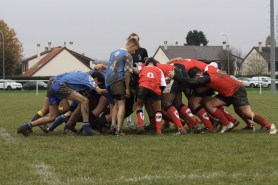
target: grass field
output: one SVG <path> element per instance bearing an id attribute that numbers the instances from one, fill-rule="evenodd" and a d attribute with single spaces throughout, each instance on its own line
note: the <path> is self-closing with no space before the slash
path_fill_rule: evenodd
<path id="1" fill-rule="evenodd" d="M 43 184 L 47 185 L 61 184 L 65 185 L 90 184 L 186 184 L 278 184 L 278 135 L 270 135 L 266 132 L 258 132 L 239 130 L 247 125 L 242 122 L 233 132 L 222 134 L 217 133 L 211 134 L 193 134 L 174 136 L 170 134 L 174 129 L 172 124 L 170 129 L 164 130 L 165 136 L 157 136 L 151 131 L 138 136 L 133 132 L 125 128 L 126 137 L 117 137 L 110 135 L 106 135 L 95 137 L 73 136 L 65 136 L 61 134 L 62 126 L 58 127 L 56 132 L 45 134 L 38 128 L 34 128 L 35 134 L 26 138 L 16 133 L 17 127 L 30 120 L 37 111 L 42 107 L 46 91 L 40 91 L 37 97 L 34 91 L 14 91 L 10 92 L 0 92 L 0 185 L 15 184 L 38 185 Z M 269 90 L 264 90 L 260 96 L 258 89 L 248 92 L 249 100 L 253 111 L 262 115 L 270 122 L 278 125 L 278 95 L 271 95 Z M 235 115 L 231 107 L 227 111 Z M 256 125 L 257 130 L 261 127 Z"/>

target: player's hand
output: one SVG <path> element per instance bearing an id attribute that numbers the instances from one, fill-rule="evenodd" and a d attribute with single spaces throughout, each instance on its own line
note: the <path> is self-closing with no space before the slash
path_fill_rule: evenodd
<path id="1" fill-rule="evenodd" d="M 126 89 L 126 96 L 125 94 L 126 98 L 128 98 L 130 97 L 130 90 L 128 89 Z"/>
<path id="2" fill-rule="evenodd" d="M 174 70 L 171 71 L 169 71 L 168 76 L 168 77 L 172 79 L 174 76 L 175 75 Z"/>

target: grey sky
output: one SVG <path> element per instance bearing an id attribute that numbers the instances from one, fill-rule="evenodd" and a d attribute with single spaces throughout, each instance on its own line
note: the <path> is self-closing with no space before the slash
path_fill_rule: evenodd
<path id="1" fill-rule="evenodd" d="M 270 0 L 139 0 L 66 0 L 26 0 L 22 1 L 10 0 L 0 0 L 0 19 L 4 20 L 10 28 L 14 28 L 19 39 L 23 44 L 25 58 L 35 55 L 37 51 L 37 44 L 41 44 L 41 52 L 49 41 L 52 46 L 63 46 L 65 41 L 68 47 L 71 40 L 73 43 L 73 50 L 79 53 L 85 53 L 85 55 L 94 59 L 104 60 L 108 60 L 110 53 L 114 50 L 124 46 L 126 39 L 131 32 L 137 33 L 141 38 L 140 42 L 141 46 L 147 49 L 149 56 L 153 55 L 159 45 L 163 45 L 164 41 L 168 41 L 168 45 L 174 45 L 176 41 L 180 44 L 185 43 L 185 38 L 188 32 L 194 30 L 203 31 L 209 41 L 208 45 L 214 46 L 220 45 L 227 39 L 219 34 L 222 32 L 227 36 L 231 46 L 241 49 L 243 54 L 247 54 L 253 46 L 258 46 L 258 42 L 265 42 L 266 37 L 270 34 Z M 277 12 L 277 1 L 275 1 L 275 23 Z"/>

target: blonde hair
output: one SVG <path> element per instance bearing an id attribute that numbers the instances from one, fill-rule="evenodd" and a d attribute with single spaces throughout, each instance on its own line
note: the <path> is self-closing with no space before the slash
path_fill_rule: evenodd
<path id="1" fill-rule="evenodd" d="M 138 43 L 137 39 L 133 38 L 129 38 L 131 39 L 128 39 L 126 45 L 128 45 L 132 44 L 136 46 L 138 45 L 139 47 L 139 41 Z"/>
<path id="2" fill-rule="evenodd" d="M 138 38 L 138 42 L 140 39 L 141 38 L 137 35 L 139 34 L 137 34 L 133 32 L 133 33 L 130 34 L 127 39 L 128 40 L 135 36 L 139 37 Z"/>

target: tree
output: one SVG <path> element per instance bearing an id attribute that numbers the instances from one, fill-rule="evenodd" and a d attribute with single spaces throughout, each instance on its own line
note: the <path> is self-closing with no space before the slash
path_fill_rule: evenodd
<path id="1" fill-rule="evenodd" d="M 15 71 L 17 67 L 22 56 L 23 49 L 22 44 L 16 36 L 16 32 L 13 28 L 9 28 L 7 24 L 3 21 L 5 20 L 0 20 L 0 30 L 3 34 L 4 38 L 4 52 L 5 72 L 5 76 L 10 76 L 15 74 Z M 0 68 L 3 69 L 3 39 L 1 34 L 0 39 Z M 3 77 L 3 70 L 0 70 L 0 73 Z"/>
<path id="2" fill-rule="evenodd" d="M 268 64 L 267 62 L 263 60 L 255 54 L 254 55 L 250 55 L 248 58 L 248 65 L 247 70 L 246 70 L 249 75 L 252 75 L 259 76 L 263 75 L 267 73 L 267 68 Z"/>
<path id="3" fill-rule="evenodd" d="M 230 75 L 241 75 L 242 73 L 243 57 L 242 52 L 240 49 L 232 47 L 230 47 L 229 50 L 229 65 Z M 228 73 L 228 55 L 227 50 L 222 50 L 218 52 L 217 55 L 218 59 L 222 62 L 219 64 L 219 68 L 223 71 L 227 71 L 225 72 Z"/>
<path id="4" fill-rule="evenodd" d="M 197 30 L 193 30 L 193 32 L 191 31 L 188 32 L 186 39 L 187 45 L 191 45 L 200 46 L 200 44 L 203 44 L 205 46 L 207 45 L 209 41 L 206 38 L 206 37 L 202 31 L 198 32 Z"/>
<path id="5" fill-rule="evenodd" d="M 269 47 L 271 44 L 271 36 L 268 36 L 266 39 L 265 43 L 265 47 Z M 274 46 L 276 46 L 276 39 L 274 39 Z"/>

